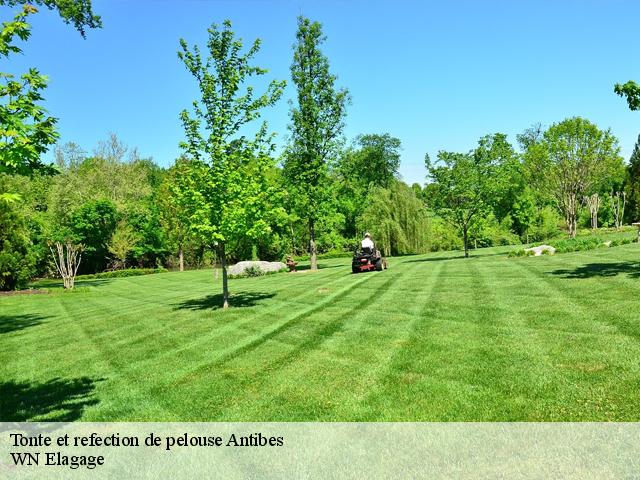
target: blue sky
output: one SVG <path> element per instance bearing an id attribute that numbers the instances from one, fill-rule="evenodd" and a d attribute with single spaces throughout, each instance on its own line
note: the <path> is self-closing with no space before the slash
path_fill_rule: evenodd
<path id="1" fill-rule="evenodd" d="M 89 151 L 112 130 L 130 146 L 137 146 L 142 156 L 152 156 L 157 163 L 168 167 L 178 155 L 182 131 L 177 114 L 197 96 L 196 84 L 176 57 L 179 37 L 204 45 L 208 25 L 229 18 L 246 44 L 258 36 L 264 42 L 256 64 L 269 69 L 268 78 L 288 79 L 298 13 L 322 22 L 328 39 L 324 47 L 340 85 L 349 88 L 353 99 L 346 122 L 346 136 L 350 139 L 360 133 L 389 133 L 400 138 L 403 144 L 401 174 L 408 183 L 424 181 L 424 153 L 434 156 L 440 150 L 468 151 L 482 135 L 504 131 L 515 144 L 515 135 L 536 122 L 548 125 L 574 115 L 584 116 L 604 128 L 610 128 L 620 140 L 623 156 L 627 159 L 640 132 L 640 112 L 629 112 L 625 102 L 613 93 L 614 82 L 640 78 L 640 61 L 636 19 L 640 18 L 640 2 L 633 0 L 442 1 L 286 0 L 94 0 L 94 10 L 103 17 L 104 29 L 88 32 L 86 40 L 46 9 L 33 18 L 33 36 L 25 46 L 23 56 L 3 62 L 1 69 L 17 73 L 32 65 L 50 76 L 50 85 L 45 94 L 47 108 L 59 121 L 62 142 L 75 141 Z M 287 99 L 295 94 L 290 83 L 281 103 L 263 114 L 282 142 L 288 121 Z M 1 8 L 0 19 L 7 19 L 11 11 Z"/>

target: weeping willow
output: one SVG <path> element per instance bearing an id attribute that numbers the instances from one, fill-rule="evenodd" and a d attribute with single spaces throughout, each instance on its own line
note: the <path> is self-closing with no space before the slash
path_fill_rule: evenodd
<path id="1" fill-rule="evenodd" d="M 430 222 L 423 204 L 416 196 L 414 191 L 403 182 L 395 181 L 388 188 L 372 187 L 367 198 L 364 209 L 358 219 L 357 224 L 359 232 L 369 231 L 378 247 L 385 256 L 423 253 L 429 250 L 429 240 Z"/>

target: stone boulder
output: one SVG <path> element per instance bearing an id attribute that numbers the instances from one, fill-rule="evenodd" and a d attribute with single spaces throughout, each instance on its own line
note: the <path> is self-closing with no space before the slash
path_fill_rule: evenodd
<path id="1" fill-rule="evenodd" d="M 533 252 L 534 256 L 539 256 L 543 254 L 543 251 L 546 251 L 551 255 L 555 254 L 556 249 L 554 247 L 547 245 L 541 245 L 539 246 L 526 249 L 525 248 L 525 252 Z"/>
<path id="2" fill-rule="evenodd" d="M 281 262 L 253 261 L 242 261 L 238 263 L 229 267 L 228 268 L 228 274 L 230 275 L 239 276 L 244 274 L 246 269 L 252 267 L 258 267 L 263 273 L 276 272 L 282 270 L 286 270 L 287 268 L 285 264 Z"/>

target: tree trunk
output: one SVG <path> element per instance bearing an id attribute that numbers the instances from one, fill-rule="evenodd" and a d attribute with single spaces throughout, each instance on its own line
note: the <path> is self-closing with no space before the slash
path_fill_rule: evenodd
<path id="1" fill-rule="evenodd" d="M 229 306 L 229 294 L 228 289 L 227 268 L 226 261 L 225 246 L 222 241 L 219 245 L 219 254 L 222 272 L 223 294 L 223 309 L 227 309 Z"/>
<path id="2" fill-rule="evenodd" d="M 464 226 L 463 227 L 463 236 L 464 250 L 464 254 L 465 258 L 469 258 L 468 245 L 468 230 L 466 225 Z"/>
<path id="3" fill-rule="evenodd" d="M 184 255 L 182 246 L 180 246 L 179 249 L 178 253 L 179 257 L 179 271 L 182 272 L 184 271 Z"/>
<path id="4" fill-rule="evenodd" d="M 312 272 L 317 270 L 317 253 L 315 239 L 315 227 L 313 219 L 309 219 L 309 240 L 310 260 L 311 268 Z"/>
<path id="5" fill-rule="evenodd" d="M 291 239 L 292 253 L 293 255 L 297 255 L 296 254 L 295 238 L 293 226 L 290 222 Z"/>
<path id="6" fill-rule="evenodd" d="M 577 221 L 575 213 L 570 213 L 567 220 L 569 231 L 569 235 L 572 239 L 576 237 L 577 229 Z"/>
<path id="7" fill-rule="evenodd" d="M 577 200 L 575 194 L 570 194 L 567 199 L 565 211 L 565 217 L 567 225 L 569 235 L 572 239 L 576 236 L 577 228 Z"/>

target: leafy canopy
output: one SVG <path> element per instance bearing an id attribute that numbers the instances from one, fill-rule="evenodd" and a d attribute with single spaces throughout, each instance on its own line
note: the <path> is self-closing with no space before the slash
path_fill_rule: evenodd
<path id="1" fill-rule="evenodd" d="M 273 136 L 268 134 L 267 125 L 264 121 L 251 140 L 244 134 L 246 125 L 259 118 L 261 109 L 275 104 L 282 95 L 285 81 L 271 81 L 264 94 L 256 95 L 251 85 L 244 85 L 253 77 L 264 75 L 267 71 L 250 63 L 261 47 L 257 39 L 244 54 L 242 40 L 235 38 L 230 21 L 226 20 L 221 28 L 214 23 L 208 30 L 207 54 L 204 58 L 198 46 L 190 48 L 185 40 L 180 40 L 181 49 L 177 54 L 198 83 L 201 96 L 199 101 L 193 101 L 193 113 L 183 110 L 180 115 L 187 139 L 180 144 L 191 160 L 184 174 L 178 176 L 174 192 L 188 212 L 191 229 L 210 244 L 228 241 L 239 235 L 258 236 L 268 231 L 268 226 L 263 218 L 265 204 L 270 192 L 265 180 L 266 171 L 272 166 Z"/>
<path id="2" fill-rule="evenodd" d="M 635 110 L 640 110 L 640 84 L 630 80 L 623 84 L 616 84 L 614 87 L 614 92 L 622 97 L 626 97 L 630 110 L 637 111 Z"/>
<path id="3" fill-rule="evenodd" d="M 19 174 L 27 175 L 37 171 L 53 174 L 54 169 L 41 163 L 40 158 L 58 138 L 56 127 L 57 119 L 48 115 L 41 104 L 43 100 L 42 91 L 47 87 L 48 78 L 39 73 L 37 69 L 33 68 L 18 77 L 10 73 L 0 72 L 0 173 Z M 11 6 L 22 5 L 21 11 L 10 21 L 3 22 L 0 34 L 0 58 L 21 53 L 21 48 L 14 42 L 18 40 L 27 41 L 31 33 L 31 26 L 28 22 L 28 17 L 38 12 L 34 4 L 57 10 L 65 23 L 72 24 L 85 37 L 85 27 L 94 28 L 102 27 L 100 18 L 92 13 L 91 0 L 0 0 L 0 5 Z M 11 200 L 11 196 L 7 193 L 0 195 L 0 199 Z"/>
<path id="4" fill-rule="evenodd" d="M 329 161 L 334 160 L 342 143 L 342 134 L 347 103 L 351 100 L 346 89 L 336 89 L 335 84 L 337 77 L 329 72 L 329 60 L 320 49 L 320 45 L 326 40 L 320 23 L 301 16 L 298 19 L 298 27 L 291 70 L 292 80 L 297 90 L 297 103 L 290 109 L 291 121 L 289 126 L 291 137 L 284 165 L 284 173 L 290 185 L 295 191 L 300 211 L 306 217 L 317 218 L 318 208 L 326 201 L 328 184 L 327 179 Z"/>
<path id="5" fill-rule="evenodd" d="M 436 162 L 431 162 L 429 156 L 425 156 L 425 163 L 428 173 L 428 205 L 443 218 L 462 232 L 465 251 L 465 256 L 468 256 L 468 233 L 480 217 L 490 212 L 492 202 L 503 180 L 497 174 L 498 170 L 505 147 L 502 136 L 498 134 L 494 136 L 487 136 L 480 139 L 478 147 L 474 151 L 467 153 L 460 153 L 440 151 Z"/>

